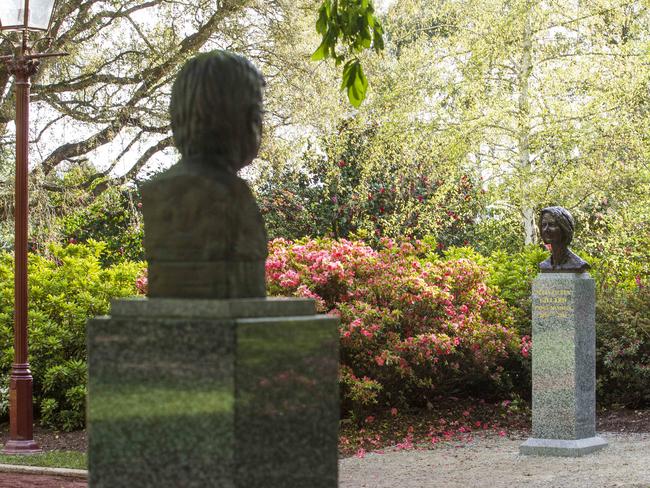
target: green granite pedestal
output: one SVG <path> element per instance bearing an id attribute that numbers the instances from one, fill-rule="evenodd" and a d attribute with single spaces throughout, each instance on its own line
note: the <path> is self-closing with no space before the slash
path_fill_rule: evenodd
<path id="1" fill-rule="evenodd" d="M 228 300 L 156 298 L 113 301 L 110 317 L 100 317 L 88 322 L 89 388 L 88 396 L 89 480 L 90 488 L 191 488 L 195 487 L 270 488 L 337 487 L 337 441 L 339 410 L 337 378 L 338 358 L 338 319 L 316 314 L 312 299 L 238 299 Z"/>
<path id="2" fill-rule="evenodd" d="M 520 454 L 559 456 L 580 456 L 605 447 L 608 443 L 595 433 L 595 290 L 594 281 L 588 273 L 541 273 L 533 282 L 533 299 L 532 310 L 533 332 L 532 373 L 532 437 L 520 446 Z"/>

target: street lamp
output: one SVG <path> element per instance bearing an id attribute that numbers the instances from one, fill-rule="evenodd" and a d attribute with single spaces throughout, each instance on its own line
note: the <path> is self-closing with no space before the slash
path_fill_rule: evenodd
<path id="1" fill-rule="evenodd" d="M 19 42 L 13 54 L 0 57 L 7 65 L 8 72 L 15 77 L 16 119 L 16 165 L 15 188 L 15 241 L 14 245 L 15 261 L 14 351 L 14 361 L 10 378 L 10 437 L 2 451 L 6 454 L 24 454 L 41 452 L 40 448 L 33 439 L 33 408 L 32 389 L 33 381 L 28 361 L 27 332 L 27 313 L 28 293 L 27 288 L 28 216 L 28 141 L 29 117 L 30 77 L 36 73 L 40 62 L 40 58 L 60 55 L 65 53 L 40 53 L 35 51 L 35 45 L 30 43 L 30 33 L 36 31 L 47 32 L 50 26 L 51 18 L 56 0 L 0 0 L 0 31 L 13 31 L 18 33 Z"/>

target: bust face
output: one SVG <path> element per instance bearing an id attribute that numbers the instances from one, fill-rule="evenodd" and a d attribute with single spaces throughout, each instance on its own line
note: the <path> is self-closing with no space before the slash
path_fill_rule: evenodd
<path id="1" fill-rule="evenodd" d="M 540 231 L 542 239 L 545 244 L 550 244 L 555 247 L 556 246 L 563 245 L 563 231 L 556 221 L 555 217 L 549 213 L 544 213 L 544 214 L 541 220 Z"/>

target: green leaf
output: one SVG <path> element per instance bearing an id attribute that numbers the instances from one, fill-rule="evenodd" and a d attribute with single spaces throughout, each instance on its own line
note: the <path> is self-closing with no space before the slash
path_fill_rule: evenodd
<path id="1" fill-rule="evenodd" d="M 329 54 L 329 50 L 330 48 L 329 44 L 327 40 L 323 40 L 322 42 L 315 52 L 312 54 L 311 59 L 313 61 L 319 61 L 327 58 Z"/>
<path id="2" fill-rule="evenodd" d="M 323 7 L 325 8 L 326 14 L 328 18 L 332 16 L 332 10 L 331 1 L 329 0 L 325 0 L 322 6 Z"/>
<path id="3" fill-rule="evenodd" d="M 342 90 L 349 87 L 354 81 L 353 77 L 356 77 L 356 70 L 359 63 L 358 60 L 349 60 L 344 66 L 342 78 L 341 89 Z"/>
<path id="4" fill-rule="evenodd" d="M 337 66 L 345 61 L 341 86 L 341 90 L 346 89 L 348 98 L 353 106 L 358 107 L 366 97 L 368 83 L 359 61 L 355 55 L 362 52 L 366 49 L 372 49 L 378 53 L 384 49 L 382 25 L 374 14 L 373 2 L 369 0 L 349 0 L 340 2 L 336 0 L 323 0 L 319 12 L 319 17 L 316 23 L 316 31 L 322 35 L 322 41 L 318 49 L 311 56 L 312 61 L 319 61 L 330 57 L 334 59 Z M 339 46 L 343 49 L 344 55 L 336 51 Z M 354 56 L 354 59 L 345 62 L 348 55 Z"/>
<path id="5" fill-rule="evenodd" d="M 372 37 L 370 33 L 370 31 L 367 26 L 360 33 L 362 41 L 362 46 L 365 48 L 369 48 L 371 45 Z"/>
<path id="6" fill-rule="evenodd" d="M 324 5 L 320 7 L 319 15 L 319 19 L 317 20 L 316 27 L 317 32 L 322 35 L 326 34 L 329 17 L 327 13 L 327 10 Z"/>
<path id="7" fill-rule="evenodd" d="M 341 89 L 347 88 L 347 94 L 349 102 L 356 108 L 358 108 L 366 97 L 367 92 L 368 82 L 359 60 L 355 59 L 347 62 L 344 68 Z"/>
<path id="8" fill-rule="evenodd" d="M 375 35 L 373 39 L 373 49 L 378 53 L 384 49 L 383 37 Z"/>

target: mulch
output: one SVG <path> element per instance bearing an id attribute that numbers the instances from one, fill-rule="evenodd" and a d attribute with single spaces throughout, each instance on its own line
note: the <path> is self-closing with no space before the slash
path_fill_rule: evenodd
<path id="1" fill-rule="evenodd" d="M 363 418 L 349 419 L 343 422 L 339 434 L 339 457 L 346 457 L 365 452 L 377 451 L 396 446 L 401 446 L 430 444 L 431 448 L 435 447 L 432 438 L 436 441 L 459 442 L 469 441 L 473 436 L 505 436 L 524 439 L 530 436 L 531 428 L 531 415 L 529 404 L 506 402 L 489 403 L 482 401 L 457 399 L 453 402 L 440 402 L 428 410 L 389 412 Z M 622 433 L 650 433 L 650 409 L 639 410 L 620 408 L 602 408 L 597 411 L 597 432 Z"/>
<path id="2" fill-rule="evenodd" d="M 87 438 L 86 431 L 66 432 L 55 431 L 38 426 L 34 426 L 34 439 L 44 451 L 51 451 L 55 450 L 68 451 L 80 451 L 85 452 L 87 449 Z M 9 438 L 9 423 L 0 424 L 0 445 L 3 445 Z"/>
<path id="3" fill-rule="evenodd" d="M 650 432 L 650 409 L 641 410 L 637 410 L 617 408 L 618 409 L 601 409 L 597 414 L 597 432 L 646 433 Z"/>

